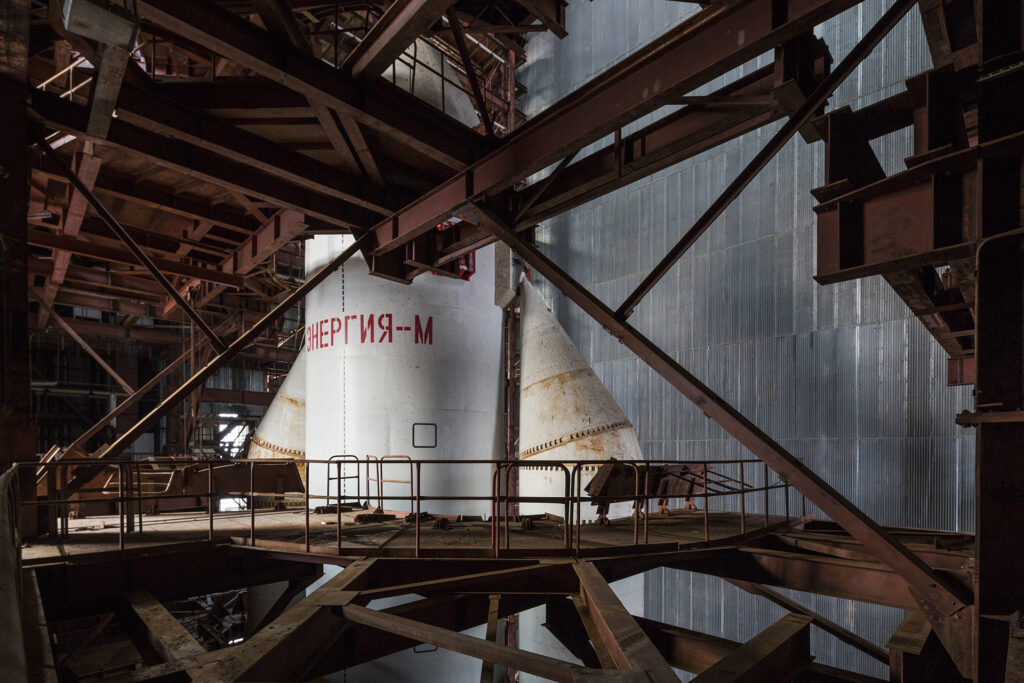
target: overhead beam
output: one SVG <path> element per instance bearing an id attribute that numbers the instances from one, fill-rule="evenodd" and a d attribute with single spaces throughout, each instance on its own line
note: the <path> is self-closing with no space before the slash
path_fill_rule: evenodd
<path id="1" fill-rule="evenodd" d="M 461 124 L 397 87 L 383 81 L 374 82 L 372 93 L 329 65 L 275 39 L 267 32 L 229 11 L 198 0 L 145 0 L 137 3 L 143 18 L 164 29 L 172 32 L 334 109 L 343 117 L 350 117 L 362 125 L 455 169 L 461 169 L 479 156 L 484 138 L 467 129 Z"/>
<path id="2" fill-rule="evenodd" d="M 787 681 L 811 663 L 809 629 L 810 617 L 790 614 L 766 629 L 749 641 L 731 652 L 695 678 L 693 683 L 759 683 L 765 681 Z"/>
<path id="3" fill-rule="evenodd" d="M 586 666 L 593 668 L 601 668 L 602 663 L 588 637 L 588 631 L 572 599 L 559 598 L 545 603 L 545 621 L 543 625 L 563 646 Z"/>
<path id="4" fill-rule="evenodd" d="M 469 50 L 461 22 L 453 8 L 449 8 L 446 13 L 459 54 L 476 103 L 478 112 L 488 137 L 494 135 L 493 125 L 487 107 L 487 102 L 483 94 Z"/>
<path id="5" fill-rule="evenodd" d="M 232 125 L 223 123 L 213 116 L 191 109 L 184 104 L 126 85 L 118 101 L 118 117 L 129 123 L 211 151 L 307 189 L 346 201 L 381 215 L 386 215 L 404 203 L 401 197 L 344 170 L 322 162 Z"/>
<path id="6" fill-rule="evenodd" d="M 653 682 L 673 682 L 678 680 L 671 667 L 620 601 L 596 567 L 591 562 L 579 561 L 572 564 L 579 581 L 579 594 L 595 623 L 601 640 L 613 657 L 615 665 L 621 669 L 642 672 Z"/>
<path id="7" fill-rule="evenodd" d="M 114 45 L 101 45 L 100 54 L 100 61 L 91 84 L 87 130 L 89 134 L 98 138 L 105 138 L 117 104 L 119 94 L 129 63 L 130 54 L 127 49 Z"/>
<path id="8" fill-rule="evenodd" d="M 36 142 L 38 148 L 54 162 L 55 162 L 71 183 L 88 201 L 111 231 L 115 233 L 142 266 L 147 269 L 171 297 L 175 299 L 182 310 L 202 331 L 218 351 L 224 350 L 225 346 L 213 329 L 178 292 L 159 268 L 142 249 L 77 175 L 57 155 L 55 150 L 40 136 Z"/>
<path id="9" fill-rule="evenodd" d="M 130 265 L 138 265 L 138 262 L 132 254 L 125 249 L 107 246 L 93 242 L 54 234 L 45 230 L 33 229 L 28 232 L 28 240 L 31 245 L 64 250 L 99 260 Z M 244 287 L 245 279 L 240 276 L 222 272 L 212 268 L 205 268 L 167 259 L 153 258 L 153 262 L 162 270 L 168 273 L 186 276 L 238 288 Z"/>
<path id="10" fill-rule="evenodd" d="M 858 0 L 814 0 L 788 4 L 788 17 L 778 17 L 778 4 L 769 0 L 752 0 L 738 3 L 726 3 L 701 12 L 573 92 L 525 124 L 498 149 L 388 219 L 375 225 L 376 255 L 384 254 L 426 233 L 470 199 L 494 195 L 632 121 L 654 111 L 765 52 L 792 39 L 856 4 Z"/>
<path id="11" fill-rule="evenodd" d="M 225 389 L 205 388 L 202 397 L 204 402 L 237 404 L 244 405 L 256 405 L 269 406 L 276 394 L 273 392 L 263 392 Z"/>
<path id="12" fill-rule="evenodd" d="M 335 225 L 348 228 L 368 225 L 371 216 L 377 215 L 343 200 L 307 189 L 228 158 L 199 146 L 172 139 L 118 119 L 113 119 L 105 143 L 126 150 L 151 162 L 216 186 L 237 190 L 281 206 L 303 211 Z M 51 93 L 34 89 L 31 95 L 31 107 L 37 116 L 54 128 L 89 138 L 86 132 L 87 109 Z"/>
<path id="13" fill-rule="evenodd" d="M 270 257 L 286 244 L 299 236 L 307 227 L 305 216 L 299 212 L 288 208 L 275 213 L 257 230 L 222 261 L 220 268 L 224 272 L 245 276 Z M 200 298 L 196 305 L 201 308 L 222 292 L 226 286 L 218 285 L 213 287 Z M 171 299 L 165 302 L 162 311 L 165 316 L 177 306 L 176 300 Z M 193 279 L 183 286 L 182 291 L 198 284 L 198 279 Z"/>
<path id="14" fill-rule="evenodd" d="M 524 194 L 544 190 L 536 197 L 530 194 L 529 206 L 520 206 L 516 219 L 516 228 L 523 229 L 596 198 L 770 123 L 782 117 L 782 112 L 771 106 L 727 110 L 696 106 L 688 106 L 622 138 L 620 143 L 612 143 L 572 163 L 545 188 L 541 185 L 547 178 L 524 189 Z M 771 93 L 776 78 L 774 65 L 768 65 L 716 91 L 714 95 L 727 98 Z"/>
<path id="15" fill-rule="evenodd" d="M 152 649 L 162 662 L 189 658 L 206 653 L 206 649 L 196 640 L 150 592 L 144 589 L 135 589 L 126 594 L 127 608 L 124 612 L 128 620 L 129 631 L 133 636 L 134 640 L 142 645 L 144 649 Z"/>
<path id="16" fill-rule="evenodd" d="M 54 250 L 52 271 L 43 291 L 43 300 L 47 306 L 41 307 L 38 319 L 39 326 L 45 326 L 51 306 L 60 287 L 63 283 L 70 263 L 71 253 L 65 249 Z M 74 238 L 79 232 L 88 209 L 88 202 L 84 195 L 72 186 L 69 186 L 69 200 L 60 227 L 60 233 Z M 100 159 L 90 154 L 81 153 L 75 155 L 75 165 L 77 174 L 88 189 L 93 189 L 102 163 Z"/>
<path id="17" fill-rule="evenodd" d="M 309 99 L 309 105 L 333 148 L 343 158 L 348 159 L 354 167 L 361 168 L 368 179 L 378 185 L 383 185 L 383 178 L 357 122 L 350 118 L 340 121 L 333 111 L 324 103 L 316 99 Z M 284 0 L 255 0 L 254 5 L 262 20 L 269 30 L 285 39 L 294 47 L 307 54 L 315 56 L 315 52 L 307 35 L 295 18 L 294 9 Z"/>
<path id="18" fill-rule="evenodd" d="M 583 287 L 513 229 L 507 220 L 485 205 L 475 205 L 482 227 L 506 243 L 556 287 L 719 425 L 858 540 L 871 552 L 911 585 L 922 601 L 930 605 L 934 614 L 951 615 L 971 603 L 969 593 L 937 574 L 917 556 L 892 537 L 873 520 L 815 473 L 684 368 L 671 356 L 627 323 L 618 318 L 608 306 Z"/>
<path id="19" fill-rule="evenodd" d="M 445 12 L 455 0 L 399 0 L 392 3 L 363 39 L 352 51 L 341 66 L 357 79 L 373 79 L 379 76 L 392 65 L 419 35 L 426 32 Z"/>
<path id="20" fill-rule="evenodd" d="M 221 204 L 213 204 L 195 199 L 183 194 L 175 194 L 172 188 L 133 178 L 127 175 L 112 171 L 108 167 L 100 170 L 93 189 L 99 194 L 121 200 L 127 203 L 162 211 L 196 221 L 208 221 L 236 232 L 247 232 L 258 225 L 241 211 Z M 38 168 L 33 169 L 33 178 L 56 178 L 63 182 L 66 178 L 56 170 L 56 166 L 42 158 Z"/>
<path id="21" fill-rule="evenodd" d="M 517 4 L 526 9 L 538 19 L 545 28 L 560 38 L 565 38 L 568 34 L 565 28 L 565 3 L 561 0 L 516 0 Z"/>

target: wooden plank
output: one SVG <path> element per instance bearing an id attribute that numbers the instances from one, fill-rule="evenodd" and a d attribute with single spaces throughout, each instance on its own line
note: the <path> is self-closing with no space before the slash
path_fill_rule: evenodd
<path id="1" fill-rule="evenodd" d="M 497 643 L 499 610 L 500 606 L 500 595 L 491 595 L 489 598 L 489 605 L 486 629 L 485 632 L 485 640 Z M 480 683 L 493 683 L 494 673 L 494 663 L 486 660 L 482 660 L 481 669 Z"/>
<path id="2" fill-rule="evenodd" d="M 152 648 L 162 661 L 171 661 L 193 657 L 205 653 L 206 649 L 193 637 L 149 591 L 137 588 L 126 595 L 130 611 L 128 617 L 135 627 L 128 630 L 136 630 L 137 638 L 142 639 Z"/>

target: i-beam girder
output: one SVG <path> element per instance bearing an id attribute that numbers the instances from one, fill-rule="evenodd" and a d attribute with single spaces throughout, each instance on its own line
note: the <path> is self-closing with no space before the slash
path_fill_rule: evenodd
<path id="1" fill-rule="evenodd" d="M 676 680 L 671 665 L 699 672 L 721 660 L 728 669 L 735 659 L 747 667 L 768 666 L 796 674 L 805 669 L 818 680 L 838 680 L 848 672 L 811 665 L 806 650 L 806 627 L 811 618 L 791 616 L 766 630 L 746 645 L 631 616 L 619 603 L 596 562 L 567 559 L 522 565 L 522 561 L 485 560 L 432 564 L 430 560 L 391 561 L 368 558 L 349 558 L 343 571 L 238 646 L 171 659 L 136 672 L 123 680 L 138 681 L 184 674 L 194 679 L 243 680 L 289 679 L 326 674 L 387 655 L 424 642 L 554 680 L 572 682 L 580 680 L 625 681 Z M 595 639 L 616 658 L 604 669 L 577 665 L 458 633 L 498 616 L 502 617 L 546 604 L 549 611 L 565 601 L 564 595 L 574 596 L 596 625 L 589 637 L 577 618 L 563 625 L 583 639 Z M 423 594 L 421 600 L 382 610 L 367 609 L 366 605 L 382 595 Z M 543 566 L 562 575 L 558 585 L 538 585 L 535 569 Z M 459 580 L 479 585 L 481 592 L 474 595 L 460 593 Z M 477 574 L 462 574 L 471 565 L 480 570 Z M 757 647 L 761 641 L 774 641 L 774 647 Z M 412 583 L 425 573 L 433 578 Z M 787 647 L 795 641 L 803 647 Z"/>

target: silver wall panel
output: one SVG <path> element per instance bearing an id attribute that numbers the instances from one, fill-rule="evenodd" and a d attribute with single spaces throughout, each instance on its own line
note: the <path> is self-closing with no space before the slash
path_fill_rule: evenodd
<path id="1" fill-rule="evenodd" d="M 877 277 L 825 287 L 814 282 L 816 239 L 811 189 L 823 183 L 823 145 L 792 140 L 640 305 L 631 322 L 880 523 L 973 530 L 973 436 L 953 423 L 956 412 L 970 407 L 970 389 L 946 388 L 946 355 L 885 282 Z M 546 222 L 537 229 L 538 241 L 552 258 L 609 305 L 615 308 L 781 124 L 775 123 Z M 633 422 L 647 457 L 692 460 L 750 457 L 736 442 L 548 284 L 539 284 L 560 320 Z M 529 89 L 522 105 L 534 115 L 696 11 L 698 6 L 666 0 L 572 0 L 566 13 L 570 36 L 561 41 L 546 33 L 531 39 L 521 78 Z M 782 610 L 714 578 L 664 569 L 647 576 L 646 605 L 648 617 L 738 640 L 746 640 L 783 615 Z M 829 106 L 859 108 L 903 90 L 903 79 L 931 67 L 920 18 L 915 8 L 834 95 Z M 793 592 L 792 596 L 882 646 L 903 617 L 901 610 Z M 890 4 L 881 0 L 869 0 L 816 30 L 840 59 Z M 879 663 L 813 628 L 812 649 L 821 662 L 884 677 L 886 669 Z M 884 169 L 900 170 L 912 142 L 907 130 L 873 143 Z M 706 92 L 768 61 L 761 57 L 700 90 Z M 628 127 L 633 130 L 668 113 L 667 107 Z M 760 482 L 760 466 L 749 468 L 747 477 Z M 792 497 L 790 510 L 799 512 L 799 496 Z M 780 496 L 769 504 L 781 510 Z"/>

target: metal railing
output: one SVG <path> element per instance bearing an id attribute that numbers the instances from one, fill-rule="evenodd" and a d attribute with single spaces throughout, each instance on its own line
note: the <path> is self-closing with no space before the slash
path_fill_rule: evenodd
<path id="1" fill-rule="evenodd" d="M 562 553 L 579 556 L 583 551 L 584 525 L 582 503 L 598 504 L 584 489 L 584 469 L 596 470 L 608 460 L 593 460 L 565 463 L 555 461 L 459 460 L 413 460 L 406 456 L 370 456 L 338 455 L 326 460 L 211 460 L 166 458 L 141 461 L 118 460 L 101 463 L 112 470 L 106 482 L 117 482 L 116 494 L 110 486 L 78 489 L 76 493 L 96 493 L 117 507 L 119 549 L 124 549 L 129 536 L 142 531 L 144 502 L 186 498 L 205 499 L 209 542 L 216 542 L 215 516 L 218 498 L 246 498 L 248 502 L 250 545 L 257 545 L 256 497 L 303 500 L 304 549 L 310 551 L 310 511 L 316 508 L 336 514 L 335 544 L 339 555 L 347 548 L 343 542 L 342 512 L 356 507 L 377 508 L 396 517 L 410 515 L 414 538 L 412 551 L 417 558 L 423 549 L 421 523 L 425 518 L 424 504 L 446 502 L 487 503 L 490 507 L 490 549 L 496 558 L 512 549 L 510 504 L 531 503 L 549 505 L 561 510 L 564 515 L 541 514 L 515 517 L 548 517 L 563 527 Z M 650 500 L 685 500 L 689 510 L 701 514 L 704 544 L 712 540 L 711 513 L 723 511 L 739 512 L 740 537 L 748 533 L 748 507 L 762 520 L 754 529 L 766 529 L 770 526 L 772 492 L 781 491 L 782 502 L 776 506 L 776 517 L 789 523 L 791 519 L 789 486 L 759 460 L 750 459 L 685 462 L 665 460 L 615 461 L 633 473 L 633 495 L 615 497 L 612 503 L 632 503 L 632 545 L 641 546 L 649 544 Z M 41 463 L 25 463 L 14 466 L 35 478 L 36 467 L 46 469 L 36 500 L 22 501 L 20 507 L 46 507 L 49 512 L 51 543 L 67 539 L 71 506 L 91 500 L 73 499 L 66 489 L 70 467 L 102 464 L 93 459 L 62 459 Z M 491 466 L 491 495 L 438 495 L 424 492 L 424 471 L 428 472 L 427 481 L 443 481 L 444 467 Z M 515 469 L 542 469 L 561 474 L 564 483 L 562 495 L 543 496 L 509 495 L 509 478 Z M 689 492 L 668 494 L 650 491 L 650 466 L 689 464 L 689 476 L 696 483 Z M 295 491 L 256 490 L 258 468 L 294 464 L 304 473 L 306 485 Z M 189 491 L 154 494 L 144 492 L 143 472 L 166 472 L 184 468 L 191 470 Z M 215 468 L 247 468 L 249 477 L 228 477 L 215 484 Z M 410 479 L 384 479 L 384 466 L 408 466 Z M 310 473 L 324 467 L 324 493 L 310 493 Z M 711 502 L 734 497 L 733 511 L 723 504 L 713 511 Z M 384 483 L 408 489 L 408 494 L 385 490 Z M 195 482 L 205 472 L 205 491 L 196 491 Z M 342 483 L 352 480 L 357 484 L 353 496 Z M 352 552 L 366 553 L 367 545 L 352 546 Z M 806 502 L 801 498 L 801 516 L 806 515 Z M 397 511 L 397 506 L 408 504 L 408 511 Z M 366 491 L 358 484 L 366 481 Z"/>
<path id="2" fill-rule="evenodd" d="M 0 633 L 4 634 L 0 641 L 0 661 L 6 674 L 17 680 L 29 680 L 22 625 L 22 588 L 19 483 L 16 465 L 0 475 L 0 536 Z"/>

